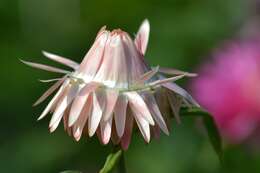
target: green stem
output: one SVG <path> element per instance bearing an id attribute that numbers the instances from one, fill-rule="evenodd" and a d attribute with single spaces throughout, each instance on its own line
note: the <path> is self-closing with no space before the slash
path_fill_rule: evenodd
<path id="1" fill-rule="evenodd" d="M 123 150 L 118 164 L 118 173 L 126 173 L 126 171 L 125 160 L 124 153 Z"/>

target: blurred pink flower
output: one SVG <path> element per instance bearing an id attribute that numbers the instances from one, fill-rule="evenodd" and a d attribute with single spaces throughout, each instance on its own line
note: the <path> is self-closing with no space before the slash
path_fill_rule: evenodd
<path id="1" fill-rule="evenodd" d="M 127 149 L 130 142 L 133 125 L 136 123 L 146 142 L 150 142 L 150 127 L 154 136 L 158 136 L 161 129 L 164 133 L 169 134 L 167 121 L 167 108 L 171 107 L 177 119 L 179 109 L 184 100 L 196 106 L 197 104 L 188 93 L 173 82 L 185 76 L 193 76 L 193 74 L 172 69 L 164 68 L 151 68 L 145 61 L 144 56 L 148 42 L 150 27 L 149 22 L 145 20 L 139 30 L 134 41 L 130 37 L 127 33 L 119 29 L 110 32 L 103 27 L 99 32 L 93 45 L 88 52 L 80 65 L 77 63 L 59 56 L 45 52 L 43 54 L 50 59 L 71 67 L 74 71 L 70 72 L 57 68 L 31 62 L 23 61 L 26 65 L 53 72 L 63 73 L 66 75 L 60 79 L 42 80 L 44 82 L 58 81 L 34 104 L 37 105 L 43 101 L 59 87 L 59 90 L 42 113 L 39 119 L 43 118 L 50 112 L 54 112 L 49 125 L 50 131 L 53 132 L 63 118 L 65 130 L 78 141 L 83 134 L 91 137 L 97 132 L 98 137 L 103 144 L 107 144 L 111 139 L 116 144 L 121 143 L 122 148 Z M 176 76 L 167 78 L 162 75 L 163 73 Z"/>
<path id="2" fill-rule="evenodd" d="M 254 132 L 254 130 L 260 126 L 260 40 L 248 40 L 244 41 L 230 42 L 221 49 L 216 51 L 211 62 L 203 64 L 199 72 L 199 77 L 192 81 L 192 85 L 193 93 L 200 104 L 212 113 L 223 136 L 231 143 L 238 143 L 242 142 Z"/>

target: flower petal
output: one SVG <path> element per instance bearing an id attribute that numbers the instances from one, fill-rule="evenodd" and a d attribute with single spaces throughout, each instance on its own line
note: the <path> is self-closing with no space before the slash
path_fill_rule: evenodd
<path id="1" fill-rule="evenodd" d="M 103 60 L 103 56 L 105 48 L 106 43 L 109 35 L 109 33 L 105 31 L 99 36 L 97 38 L 93 45 L 85 56 L 80 66 L 78 72 L 88 76 L 90 80 L 95 76 L 99 68 L 101 63 Z"/>
<path id="2" fill-rule="evenodd" d="M 55 78 L 51 79 L 46 79 L 48 80 L 39 79 L 40 82 L 47 83 L 51 82 L 58 81 L 62 80 L 64 78 Z"/>
<path id="3" fill-rule="evenodd" d="M 133 116 L 130 109 L 129 110 L 129 106 L 127 110 L 127 111 L 125 127 L 124 134 L 121 139 L 121 147 L 125 150 L 127 150 L 129 146 L 131 140 L 133 125 L 134 121 L 133 123 Z"/>
<path id="4" fill-rule="evenodd" d="M 167 99 L 167 92 L 165 88 L 158 88 L 155 92 L 154 97 L 155 95 L 156 102 L 159 108 L 165 122 L 167 126 L 167 129 L 170 130 L 171 124 L 172 124 L 170 120 L 171 120 L 172 114 L 171 108 Z"/>
<path id="5" fill-rule="evenodd" d="M 105 108 L 102 116 L 104 121 L 108 121 L 112 115 L 114 108 L 115 107 L 118 96 L 118 92 L 116 90 L 112 90 L 108 89 L 105 91 L 106 95 L 106 106 Z"/>
<path id="6" fill-rule="evenodd" d="M 92 83 L 85 84 L 87 85 L 83 87 L 77 96 L 74 100 L 72 104 L 72 107 L 70 111 L 69 119 L 68 124 L 70 128 L 77 120 L 80 115 L 81 112 L 85 104 L 90 93 L 96 90 L 96 89 L 99 85 L 99 84 L 95 82 L 90 82 Z"/>
<path id="7" fill-rule="evenodd" d="M 120 95 L 118 98 L 116 105 L 114 109 L 114 115 L 116 131 L 118 135 L 119 139 L 120 138 L 123 136 L 125 128 L 126 114 L 127 106 L 128 102 L 127 98 L 123 95 Z"/>
<path id="8" fill-rule="evenodd" d="M 51 127 L 50 125 L 49 128 L 50 133 L 54 132 L 57 128 L 63 116 L 65 117 L 68 116 L 70 107 L 69 105 L 64 112 L 63 115 L 58 118 L 55 123 L 54 122 Z"/>
<path id="9" fill-rule="evenodd" d="M 190 77 L 194 77 L 198 75 L 195 73 L 191 73 L 175 69 L 172 68 L 160 67 L 159 70 L 160 73 L 163 73 L 169 75 L 184 75 Z"/>
<path id="10" fill-rule="evenodd" d="M 147 81 L 151 79 L 151 78 L 155 76 L 155 75 L 158 71 L 159 70 L 159 66 L 156 67 L 142 75 L 140 78 L 141 79 L 138 79 L 136 83 L 139 84 L 143 84 Z"/>
<path id="11" fill-rule="evenodd" d="M 79 141 L 81 137 L 83 130 L 86 124 L 88 118 L 91 113 L 92 105 L 93 97 L 92 99 L 92 95 L 91 93 L 88 97 L 86 102 L 84 106 L 82 111 L 81 112 L 79 117 L 75 123 L 72 128 L 73 130 L 73 135 L 76 141 Z"/>
<path id="12" fill-rule="evenodd" d="M 160 128 L 156 123 L 156 125 L 151 127 L 151 131 L 152 135 L 155 139 L 159 139 L 160 137 Z"/>
<path id="13" fill-rule="evenodd" d="M 165 134 L 169 135 L 169 132 L 166 124 L 162 116 L 158 106 L 154 97 L 151 93 L 146 92 L 145 94 L 144 92 L 145 103 L 146 101 L 147 106 L 151 113 L 154 119 L 158 125 L 162 130 Z"/>
<path id="14" fill-rule="evenodd" d="M 173 94 L 174 93 L 167 92 L 167 97 L 172 110 L 177 123 L 181 123 L 181 121 L 179 113 L 180 107 L 181 109 L 182 100 Z"/>
<path id="15" fill-rule="evenodd" d="M 161 79 L 153 82 L 148 85 L 152 86 L 161 85 L 165 83 L 173 82 L 180 79 L 184 77 L 186 75 L 178 75 L 180 76 L 176 76 L 168 78 Z"/>
<path id="16" fill-rule="evenodd" d="M 127 97 L 129 101 L 131 109 L 132 109 L 133 113 L 141 116 L 149 122 L 149 124 L 154 125 L 154 122 L 149 110 L 142 97 L 136 92 L 126 92 L 125 94 Z"/>
<path id="17" fill-rule="evenodd" d="M 115 36 L 111 36 L 108 40 L 105 48 L 103 61 L 95 77 L 95 81 L 98 81 L 103 83 L 107 86 L 111 88 L 117 87 L 120 88 L 127 88 L 128 86 L 128 74 L 129 76 L 128 69 L 128 63 L 129 59 L 126 59 L 125 51 L 123 41 L 119 35 Z"/>
<path id="18" fill-rule="evenodd" d="M 30 62 L 28 61 L 20 60 L 21 62 L 25 64 L 34 68 L 35 68 L 51 72 L 60 73 L 62 73 L 67 74 L 71 72 L 65 70 L 50 66 L 42 64 Z"/>
<path id="19" fill-rule="evenodd" d="M 101 135 L 101 139 L 103 144 L 107 144 L 109 141 L 111 136 L 112 124 L 112 120 L 113 116 L 110 116 L 109 120 L 106 121 L 102 120 L 101 121 L 100 125 Z"/>
<path id="20" fill-rule="evenodd" d="M 74 69 L 77 69 L 79 66 L 79 64 L 71 60 L 57 55 L 51 53 L 45 52 L 47 51 L 42 51 L 43 55 L 52 60 L 58 62 Z"/>
<path id="21" fill-rule="evenodd" d="M 140 131 L 144 138 L 147 143 L 149 143 L 150 139 L 150 127 L 148 122 L 144 117 L 137 113 L 133 111 L 133 114 L 138 126 Z M 131 106 L 131 103 L 130 104 Z"/>
<path id="22" fill-rule="evenodd" d="M 102 109 L 104 108 L 105 102 L 105 98 L 99 95 L 101 95 L 98 91 L 93 93 L 93 104 L 92 113 L 90 115 L 88 122 L 88 127 L 89 135 L 90 137 L 94 135 L 100 122 L 102 115 Z M 98 98 L 99 97 L 101 98 Z"/>
<path id="23" fill-rule="evenodd" d="M 197 107 L 201 107 L 200 106 L 192 97 L 189 93 L 182 88 L 177 85 L 178 84 L 172 83 L 165 83 L 163 84 L 162 85 L 162 86 L 180 95 L 190 102 L 191 103 Z"/>
<path id="24" fill-rule="evenodd" d="M 60 117 L 62 117 L 64 111 L 65 111 L 69 104 L 70 104 L 77 94 L 77 93 L 79 90 L 79 86 L 77 85 L 70 84 L 68 89 L 67 91 L 58 103 L 53 115 L 49 124 L 50 128 L 59 118 L 60 120 Z"/>
<path id="25" fill-rule="evenodd" d="M 41 103 L 48 97 L 62 84 L 66 78 L 64 77 L 62 78 L 54 84 L 46 91 L 44 93 L 33 105 L 34 106 L 36 106 Z"/>
<path id="26" fill-rule="evenodd" d="M 50 110 L 53 109 L 54 106 L 66 91 L 68 87 L 69 81 L 70 80 L 66 80 L 60 88 L 56 94 L 49 103 L 42 113 L 37 120 L 40 120 L 45 117 Z"/>
<path id="27" fill-rule="evenodd" d="M 149 38 L 150 26 L 149 22 L 146 18 L 141 25 L 137 33 L 135 40 L 135 44 L 137 48 L 140 52 L 141 53 L 144 55 L 146 51 L 148 43 Z"/>

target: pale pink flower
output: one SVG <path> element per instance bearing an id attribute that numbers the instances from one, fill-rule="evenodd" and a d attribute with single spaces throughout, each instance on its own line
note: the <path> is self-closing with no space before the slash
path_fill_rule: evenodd
<path id="1" fill-rule="evenodd" d="M 225 46 L 214 53 L 212 61 L 203 65 L 200 69 L 198 78 L 194 79 L 192 86 L 195 97 L 201 104 L 205 108 L 212 113 L 222 134 L 228 142 L 237 143 L 244 142 L 248 137 L 252 135 L 256 129 L 260 127 L 260 40 L 244 40 L 242 41 L 233 41 L 226 44 Z"/>
<path id="2" fill-rule="evenodd" d="M 119 29 L 110 32 L 103 27 L 99 32 L 94 43 L 80 64 L 59 56 L 45 52 L 43 54 L 50 59 L 71 67 L 75 71 L 71 72 L 57 68 L 35 63 L 23 61 L 27 65 L 52 72 L 63 73 L 66 75 L 59 79 L 43 80 L 42 82 L 58 81 L 51 88 L 44 93 L 34 105 L 37 105 L 43 101 L 57 89 L 58 91 L 49 103 L 39 118 L 40 120 L 50 112 L 54 112 L 53 113 L 49 126 L 51 133 L 55 130 L 62 119 L 63 119 L 65 130 L 78 141 L 83 134 L 91 137 L 96 133 L 102 143 L 107 144 L 111 139 L 116 144 L 121 143 L 122 148 L 127 149 L 130 142 L 132 130 L 135 123 L 136 123 L 142 135 L 147 143 L 150 141 L 151 131 L 154 136 L 158 136 L 161 129 L 164 133 L 169 134 L 169 128 L 166 121 L 168 118 L 167 111 L 170 106 L 178 121 L 178 111 L 182 103 L 196 105 L 197 104 L 188 93 L 173 82 L 185 76 L 193 76 L 194 74 L 166 68 L 152 68 L 145 62 L 144 55 L 147 47 L 150 29 L 149 22 L 145 20 L 139 30 L 134 41 L 131 38 L 127 33 Z M 163 73 L 174 76 L 169 78 L 163 77 Z"/>

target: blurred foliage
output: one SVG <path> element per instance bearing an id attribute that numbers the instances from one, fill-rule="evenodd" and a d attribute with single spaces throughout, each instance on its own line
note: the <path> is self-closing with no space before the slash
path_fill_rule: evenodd
<path id="1" fill-rule="evenodd" d="M 45 103 L 35 109 L 30 106 L 33 102 L 48 86 L 37 82 L 38 77 L 43 79 L 57 76 L 52 74 L 32 69 L 21 64 L 17 58 L 21 58 L 37 62 L 53 63 L 44 59 L 41 50 L 45 50 L 65 56 L 79 62 L 90 47 L 100 27 L 106 24 L 110 30 L 119 27 L 134 35 L 143 19 L 148 18 L 151 24 L 151 36 L 146 58 L 153 65 L 172 67 L 190 71 L 216 46 L 224 40 L 232 38 L 237 32 L 245 20 L 247 13 L 245 6 L 246 0 L 167 0 L 163 1 L 155 0 L 110 1 L 64 0 L 0 0 L 0 17 L 1 23 L 0 32 L 1 36 L 0 45 L 1 94 L 0 101 L 1 105 L 0 156 L 0 172 L 23 173 L 35 172 L 40 173 L 56 173 L 66 170 L 80 170 L 89 173 L 98 171 L 102 166 L 111 146 L 101 146 L 96 138 L 88 139 L 84 138 L 78 143 L 69 138 L 63 131 L 62 126 L 53 134 L 48 134 L 48 118 L 36 123 L 36 118 L 44 107 Z M 223 167 L 220 166 L 218 160 L 205 135 L 201 134 L 194 125 L 194 120 L 187 117 L 180 126 L 173 123 L 172 134 L 168 137 L 163 134 L 159 141 L 153 140 L 150 145 L 145 144 L 140 136 L 134 136 L 129 149 L 126 153 L 127 168 L 128 172 L 141 173 L 187 173 L 248 172 L 260 172 L 260 152 L 251 152 L 240 146 L 226 147 Z"/>

